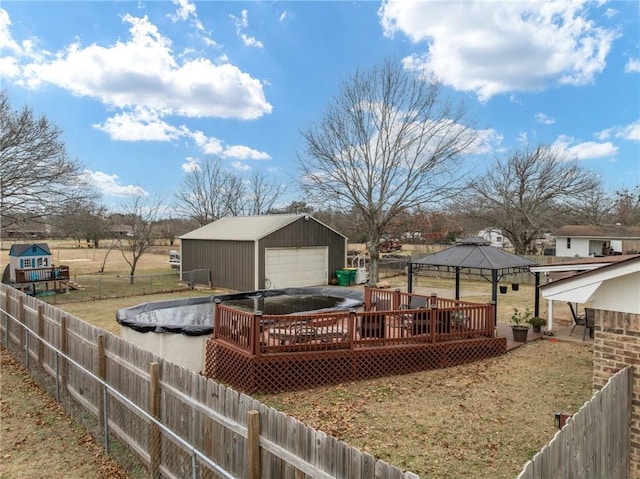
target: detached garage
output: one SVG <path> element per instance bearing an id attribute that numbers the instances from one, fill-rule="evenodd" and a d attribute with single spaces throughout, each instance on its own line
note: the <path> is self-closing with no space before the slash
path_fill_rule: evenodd
<path id="1" fill-rule="evenodd" d="M 292 215 L 273 215 L 238 217 L 226 217 L 186 234 L 181 237 L 181 268 L 183 272 L 206 269 L 210 271 L 212 286 L 220 288 L 243 291 L 326 285 L 338 269 L 343 269 L 346 263 L 347 238 L 307 214 Z"/>

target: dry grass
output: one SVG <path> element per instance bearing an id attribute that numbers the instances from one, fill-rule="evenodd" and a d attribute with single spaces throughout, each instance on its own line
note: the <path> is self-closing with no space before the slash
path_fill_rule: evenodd
<path id="1" fill-rule="evenodd" d="M 589 345 L 541 340 L 516 349 L 504 356 L 467 365 L 394 377 L 350 383 L 304 391 L 258 397 L 264 402 L 377 457 L 427 478 L 511 478 L 517 475 L 526 461 L 551 439 L 555 432 L 554 413 L 558 411 L 575 412 L 591 395 L 592 351 Z"/>
<path id="2" fill-rule="evenodd" d="M 448 369 L 346 384 L 318 389 L 260 397 L 265 402 L 386 461 L 426 477 L 451 478 L 476 477 L 491 478 L 514 477 L 529 458 L 553 437 L 554 431 L 554 411 L 574 412 L 591 396 L 592 354 L 590 346 L 579 343 L 552 342 L 541 340 L 519 348 L 502 357 Z M 63 310 L 118 335 L 120 329 L 115 320 L 116 310 L 143 302 L 183 297 L 187 294 L 211 294 L 210 290 L 175 294 L 142 296 L 59 305 Z M 73 275 L 94 274 L 101 266 L 107 250 L 57 249 L 55 243 L 49 242 L 56 264 L 69 264 Z M 533 307 L 533 286 L 521 284 L 520 291 L 498 296 L 498 319 L 507 322 L 513 308 Z M 418 292 L 452 297 L 454 280 L 420 278 L 413 289 Z M 463 300 L 485 302 L 490 300 L 490 283 L 464 280 L 462 287 Z M 144 255 L 138 268 L 139 275 L 168 271 L 167 253 Z M 50 457 L 34 445 L 21 476 L 10 475 L 6 477 L 38 477 L 38 468 L 30 475 L 29 468 L 48 464 Z M 19 388 L 7 387 L 7 366 L 3 365 L 2 388 L 3 421 L 7 402 L 14 403 L 25 395 Z M 107 274 L 128 274 L 128 267 L 118 251 L 113 251 L 108 255 Z M 87 460 L 74 453 L 64 457 L 66 470 L 81 473 Z M 85 433 L 72 429 L 59 431 L 59 439 L 68 444 L 81 444 Z M 3 425 L 3 455 L 7 445 L 17 440 L 18 428 L 8 432 Z M 59 426 L 37 423 L 38 418 L 22 418 L 26 428 L 50 428 Z M 406 277 L 392 278 L 393 287 L 406 288 Z M 555 311 L 564 315 L 559 321 L 568 321 L 568 312 L 560 305 Z M 0 259 L 6 265 L 7 250 L 2 250 Z M 546 303 L 541 303 L 541 315 L 546 315 Z"/>
<path id="3" fill-rule="evenodd" d="M 81 429 L 69 418 L 64 409 L 42 390 L 23 367 L 18 364 L 4 348 L 0 347 L 1 374 L 0 427 L 0 477 L 17 479 L 36 478 L 59 478 L 80 477 L 90 479 L 106 478 L 113 479 L 129 477 L 114 461 L 103 453 L 100 445 L 96 444 L 91 435 Z"/>

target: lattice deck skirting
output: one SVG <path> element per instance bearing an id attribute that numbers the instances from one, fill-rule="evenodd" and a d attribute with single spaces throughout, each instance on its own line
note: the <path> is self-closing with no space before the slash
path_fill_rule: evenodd
<path id="1" fill-rule="evenodd" d="M 349 381 L 396 375 L 459 365 L 501 355 L 506 352 L 507 341 L 505 337 L 491 338 L 482 337 L 471 339 L 425 344 L 420 344 L 315 352 L 295 352 L 271 354 L 255 357 L 213 339 L 207 341 L 205 375 L 247 393 L 263 392 L 270 393 L 303 389 Z"/>

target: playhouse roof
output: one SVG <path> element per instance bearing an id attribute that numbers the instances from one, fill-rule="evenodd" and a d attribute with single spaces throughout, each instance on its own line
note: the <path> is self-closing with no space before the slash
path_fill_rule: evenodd
<path id="1" fill-rule="evenodd" d="M 46 243 L 31 243 L 29 244 L 16 244 L 12 245 L 9 254 L 9 256 L 19 257 L 25 255 L 25 253 L 32 253 L 32 248 L 35 247 L 39 249 L 38 253 L 41 254 L 51 255 L 51 251 Z M 30 256 L 33 254 L 29 254 L 26 256 Z"/>

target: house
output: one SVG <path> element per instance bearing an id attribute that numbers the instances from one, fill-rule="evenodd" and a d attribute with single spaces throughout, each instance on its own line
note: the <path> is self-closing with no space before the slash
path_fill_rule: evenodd
<path id="1" fill-rule="evenodd" d="M 556 257 L 582 257 L 619 254 L 632 254 L 638 251 L 640 244 L 640 227 L 634 226 L 608 225 L 599 226 L 591 225 L 566 225 L 555 231 L 553 235 L 556 239 Z"/>
<path id="2" fill-rule="evenodd" d="M 226 217 L 181 236 L 181 273 L 205 269 L 209 271 L 211 284 L 215 287 L 239 291 L 325 285 L 335 276 L 337 270 L 344 268 L 347 258 L 347 238 L 308 214 L 272 215 L 237 217 Z"/>
<path id="3" fill-rule="evenodd" d="M 638 365 L 638 351 L 640 347 L 640 261 L 640 255 L 635 255 L 621 261 L 613 261 L 606 265 L 546 284 L 540 287 L 543 297 L 552 300 L 582 303 L 589 308 L 594 323 L 593 358 L 593 390 L 599 390 L 605 386 L 614 374 L 627 366 L 631 366 L 636 372 Z M 629 428 L 620 428 L 620 435 L 616 435 L 611 439 L 618 442 L 622 448 L 627 448 L 628 469 L 622 468 L 621 477 L 639 477 L 633 471 L 640 470 L 640 432 L 636 426 L 640 421 L 640 405 L 637 400 L 640 394 L 640 384 L 635 373 L 629 385 L 613 393 L 622 398 L 627 397 L 629 409 L 619 409 L 615 414 L 621 414 Z M 586 464 L 585 459 L 581 458 L 581 464 Z M 607 414 L 612 412 L 607 408 Z M 600 476 L 608 475 L 604 472 Z"/>
<path id="4" fill-rule="evenodd" d="M 512 243 L 503 234 L 501 230 L 493 228 L 494 229 L 484 229 L 478 232 L 477 236 L 486 240 L 490 242 L 490 245 L 497 248 L 507 248 L 512 247 Z"/>
<path id="5" fill-rule="evenodd" d="M 32 243 L 30 244 L 15 244 L 11 246 L 9 254 L 10 281 L 17 282 L 16 270 L 25 270 L 43 268 L 50 268 L 52 265 L 52 255 L 47 243 Z"/>
<path id="6" fill-rule="evenodd" d="M 575 259 L 575 260 L 536 266 L 529 268 L 532 273 L 542 273 L 550 282 L 540 287 L 539 290 L 548 301 L 547 309 L 548 313 L 547 326 L 548 331 L 553 330 L 554 301 L 578 303 L 584 303 L 590 300 L 590 296 L 591 292 L 589 288 L 574 288 L 570 280 L 580 273 L 592 271 L 598 269 L 639 257 L 638 255 L 611 255 L 607 256 L 593 257 Z M 552 284 L 561 289 L 550 292 Z M 565 292 L 565 285 L 569 284 Z M 580 278 L 583 276 L 576 276 Z"/>

